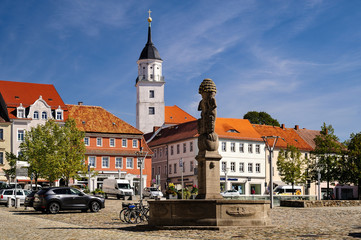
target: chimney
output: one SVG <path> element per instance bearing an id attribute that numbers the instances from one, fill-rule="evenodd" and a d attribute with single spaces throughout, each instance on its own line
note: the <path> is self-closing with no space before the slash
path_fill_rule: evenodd
<path id="1" fill-rule="evenodd" d="M 299 130 L 299 125 L 295 125 L 295 129 L 294 127 L 295 130 Z"/>
<path id="2" fill-rule="evenodd" d="M 79 107 L 80 106 L 83 105 L 83 102 L 79 101 L 81 102 L 78 102 Z"/>
<path id="3" fill-rule="evenodd" d="M 285 129 L 285 124 L 281 124 L 281 128 L 284 129 Z"/>
<path id="4" fill-rule="evenodd" d="M 158 126 L 154 126 L 153 129 L 153 133 L 157 131 L 160 127 Z"/>

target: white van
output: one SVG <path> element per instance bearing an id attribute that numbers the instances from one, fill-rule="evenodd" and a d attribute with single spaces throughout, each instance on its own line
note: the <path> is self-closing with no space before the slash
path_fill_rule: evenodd
<path id="1" fill-rule="evenodd" d="M 112 195 L 117 197 L 117 199 L 123 198 L 124 200 L 127 195 L 130 199 L 134 194 L 132 187 L 131 189 L 130 183 L 128 180 L 120 179 L 109 178 L 103 180 L 102 190 L 105 194 L 105 198 L 108 198 L 108 196 Z"/>
<path id="2" fill-rule="evenodd" d="M 294 185 L 293 190 L 291 185 L 285 185 L 281 186 L 278 186 L 274 189 L 274 193 L 277 195 L 302 195 L 302 187 L 300 186 L 295 186 Z"/>
<path id="3" fill-rule="evenodd" d="M 33 191 L 36 190 L 37 187 L 37 190 L 41 190 L 42 188 L 42 186 L 38 184 L 39 185 L 33 184 L 26 184 L 24 187 L 24 189 Z"/>

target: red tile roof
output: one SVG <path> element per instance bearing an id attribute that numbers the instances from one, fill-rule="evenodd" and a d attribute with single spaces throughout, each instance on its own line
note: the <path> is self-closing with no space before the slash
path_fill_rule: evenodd
<path id="1" fill-rule="evenodd" d="M 69 113 L 69 117 L 75 119 L 78 129 L 85 132 L 111 133 L 136 134 L 144 134 L 139 130 L 117 117 L 103 108 L 98 106 L 74 105 L 67 105 Z"/>
<path id="2" fill-rule="evenodd" d="M 262 141 L 261 135 L 254 129 L 248 119 L 223 118 L 217 118 L 216 123 L 215 130 L 219 137 L 220 138 L 239 139 L 255 141 Z"/>
<path id="3" fill-rule="evenodd" d="M 30 83 L 20 82 L 4 81 L 0 80 L 0 91 L 8 107 L 16 106 L 15 107 L 20 105 L 21 102 L 24 107 L 27 107 L 35 102 L 41 95 L 44 100 L 52 107 L 56 108 L 60 105 L 62 108 L 66 106 L 63 101 L 53 85 L 51 84 L 44 84 Z"/>
<path id="4" fill-rule="evenodd" d="M 10 121 L 8 113 L 7 106 L 2 96 L 1 91 L 0 93 L 0 122 L 8 122 Z"/>
<path id="5" fill-rule="evenodd" d="M 254 124 L 253 126 L 258 133 L 262 136 L 279 136 L 284 139 L 280 139 L 277 141 L 276 148 L 283 148 L 283 149 L 287 148 L 287 144 L 292 145 L 298 148 L 299 150 L 310 151 L 312 150 L 312 148 L 306 141 L 301 138 L 293 128 L 285 128 L 273 126 L 265 125 L 260 125 Z M 268 141 L 272 144 L 274 142 L 272 141 Z"/>
<path id="6" fill-rule="evenodd" d="M 189 122 L 188 122 L 177 125 L 172 126 L 161 129 L 159 132 L 148 144 L 150 147 L 155 146 L 159 146 L 159 145 L 171 143 L 176 141 L 180 141 L 186 139 L 193 138 L 198 136 L 197 127 L 197 120 Z M 148 133 L 144 135 L 145 139 L 148 140 L 152 137 L 153 133 Z"/>
<path id="7" fill-rule="evenodd" d="M 249 121 L 244 119 L 222 118 L 217 118 L 216 123 L 215 130 L 219 137 L 220 138 L 236 139 L 256 141 L 262 141 L 261 135 L 253 128 Z M 197 124 L 197 120 L 189 122 L 164 128 L 148 143 L 151 147 L 183 140 L 198 137 Z M 152 137 L 153 133 L 149 133 L 145 135 L 146 141 Z"/>
<path id="8" fill-rule="evenodd" d="M 316 136 L 320 135 L 320 131 L 307 129 L 303 128 L 304 129 L 297 129 L 295 130 L 300 136 L 302 138 L 314 149 L 316 146 L 314 139 L 316 138 Z"/>
<path id="9" fill-rule="evenodd" d="M 63 110 L 67 110 L 63 101 L 53 85 L 51 84 L 43 84 L 20 82 L 6 81 L 0 80 L 0 91 L 6 104 L 8 108 L 9 118 L 16 118 L 15 110 L 21 103 L 25 108 L 31 105 L 42 96 L 42 97 L 52 109 L 57 109 L 59 105 Z M 66 111 L 64 111 L 64 118 L 66 119 L 67 116 Z"/>
<path id="10" fill-rule="evenodd" d="M 173 106 L 165 106 L 165 124 L 179 124 L 196 120 L 193 116 L 189 114 L 177 106 L 175 105 Z"/>

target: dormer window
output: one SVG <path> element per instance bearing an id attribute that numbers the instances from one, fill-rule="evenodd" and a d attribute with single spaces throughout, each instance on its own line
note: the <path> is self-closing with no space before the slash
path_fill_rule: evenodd
<path id="1" fill-rule="evenodd" d="M 42 119 L 46 120 L 47 118 L 47 112 L 43 111 L 45 112 L 42 112 Z"/>
<path id="2" fill-rule="evenodd" d="M 230 129 L 226 132 L 235 133 L 240 133 L 236 130 L 234 129 Z"/>
<path id="3" fill-rule="evenodd" d="M 56 114 L 55 118 L 57 119 L 55 120 L 63 120 L 63 111 L 60 107 L 59 105 L 58 109 L 57 109 L 55 114 Z"/>
<path id="4" fill-rule="evenodd" d="M 20 105 L 17 109 L 17 117 L 20 118 L 25 118 L 25 109 L 22 105 L 21 103 Z"/>
<path id="5" fill-rule="evenodd" d="M 56 114 L 56 120 L 62 120 L 62 112 L 57 111 Z"/>
<path id="6" fill-rule="evenodd" d="M 18 118 L 24 118 L 25 113 L 24 115 L 24 109 L 18 109 Z"/>
<path id="7" fill-rule="evenodd" d="M 39 119 L 39 112 L 38 111 L 34 111 L 33 118 L 34 119 Z"/>

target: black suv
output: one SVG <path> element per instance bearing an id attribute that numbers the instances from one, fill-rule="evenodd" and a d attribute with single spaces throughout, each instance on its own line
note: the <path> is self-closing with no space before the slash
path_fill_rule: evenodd
<path id="1" fill-rule="evenodd" d="M 85 212 L 89 209 L 93 212 L 98 212 L 100 209 L 105 207 L 105 200 L 101 197 L 88 195 L 82 192 L 77 189 L 69 187 L 52 187 L 48 188 L 45 188 L 37 192 L 34 199 L 33 206 L 35 210 L 44 212 L 48 212 L 54 214 L 58 213 L 61 210 L 81 210 Z"/>

